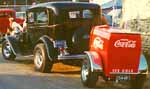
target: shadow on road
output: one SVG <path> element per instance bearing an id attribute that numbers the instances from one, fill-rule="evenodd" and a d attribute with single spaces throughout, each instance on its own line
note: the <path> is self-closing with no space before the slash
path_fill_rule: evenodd
<path id="1" fill-rule="evenodd" d="M 33 64 L 33 60 L 15 60 L 15 62 L 23 64 Z"/>
<path id="2" fill-rule="evenodd" d="M 55 74 L 56 73 L 68 75 L 67 74 L 71 75 L 70 74 L 74 75 L 75 74 L 80 74 L 80 71 L 69 71 L 61 72 L 53 71 L 50 73 Z"/>

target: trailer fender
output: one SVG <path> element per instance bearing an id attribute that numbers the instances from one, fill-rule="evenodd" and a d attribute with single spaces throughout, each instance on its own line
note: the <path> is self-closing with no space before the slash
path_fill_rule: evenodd
<path id="1" fill-rule="evenodd" d="M 145 57 L 142 53 L 140 57 L 139 72 L 141 73 L 146 72 L 147 72 L 148 68 L 148 65 Z"/>
<path id="2" fill-rule="evenodd" d="M 85 51 L 86 56 L 85 60 L 89 60 L 90 61 L 91 71 L 92 72 L 102 72 L 103 70 L 102 65 L 102 61 L 101 57 L 97 52 L 93 51 Z"/>
<path id="3" fill-rule="evenodd" d="M 47 36 L 43 36 L 39 39 L 38 43 L 43 43 L 45 45 L 46 51 L 48 55 L 48 58 L 51 60 L 49 61 L 54 61 L 52 60 L 56 59 L 56 52 L 57 52 L 53 45 L 53 40 L 51 39 Z"/>
<path id="4" fill-rule="evenodd" d="M 18 44 L 19 46 L 18 41 L 16 38 L 17 37 L 11 36 L 7 36 L 3 38 L 5 39 L 2 41 L 7 41 L 9 44 L 14 54 L 16 55 L 20 52 L 19 49 L 20 51 Z"/>

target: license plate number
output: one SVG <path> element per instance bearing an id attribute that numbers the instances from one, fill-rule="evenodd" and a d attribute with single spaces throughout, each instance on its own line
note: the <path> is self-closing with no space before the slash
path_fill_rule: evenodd
<path id="1" fill-rule="evenodd" d="M 128 75 L 119 75 L 115 78 L 118 80 L 130 80 L 130 76 Z"/>

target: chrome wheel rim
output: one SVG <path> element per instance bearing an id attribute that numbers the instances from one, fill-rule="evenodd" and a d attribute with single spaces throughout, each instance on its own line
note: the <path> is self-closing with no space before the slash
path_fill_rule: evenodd
<path id="1" fill-rule="evenodd" d="M 86 81 L 89 74 L 89 68 L 87 63 L 83 63 L 81 72 L 82 80 L 85 81 Z"/>
<path id="2" fill-rule="evenodd" d="M 38 68 L 39 68 L 43 65 L 42 64 L 43 59 L 42 54 L 40 50 L 37 50 L 36 54 L 35 55 L 35 63 Z"/>
<path id="3" fill-rule="evenodd" d="M 12 50 L 11 52 L 11 48 L 9 44 L 6 44 L 6 45 L 3 49 L 4 56 L 7 58 L 9 58 L 11 54 Z"/>

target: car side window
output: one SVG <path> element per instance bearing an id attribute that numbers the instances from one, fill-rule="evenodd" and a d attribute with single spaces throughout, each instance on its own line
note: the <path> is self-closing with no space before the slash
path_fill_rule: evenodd
<path id="1" fill-rule="evenodd" d="M 37 19 L 36 18 L 37 23 L 47 23 L 48 21 L 48 15 L 46 11 L 40 11 L 42 12 L 38 12 L 36 13 Z"/>
<path id="2" fill-rule="evenodd" d="M 80 18 L 80 11 L 69 11 L 69 18 L 72 19 Z"/>
<path id="3" fill-rule="evenodd" d="M 88 10 L 83 10 L 83 12 L 82 17 L 86 19 L 89 19 L 93 17 L 93 15 L 91 11 L 87 9 Z"/>
<path id="4" fill-rule="evenodd" d="M 29 12 L 28 15 L 28 23 L 33 23 L 35 21 L 34 14 L 33 12 Z"/>

